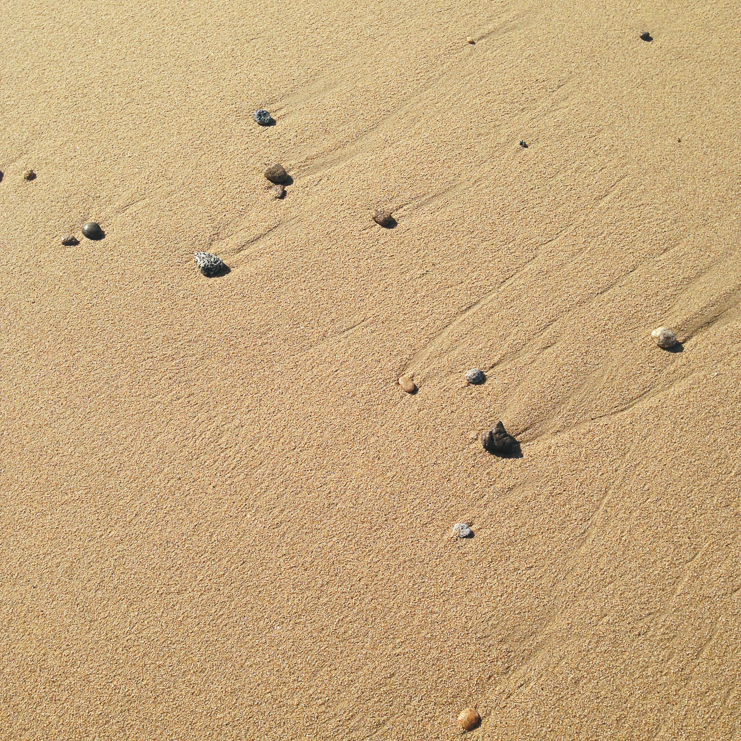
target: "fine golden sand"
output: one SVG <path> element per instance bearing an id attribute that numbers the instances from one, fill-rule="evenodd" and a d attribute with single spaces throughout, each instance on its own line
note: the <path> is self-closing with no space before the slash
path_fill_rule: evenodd
<path id="1" fill-rule="evenodd" d="M 739 561 L 741 406 L 741 72 L 739 3 L 566 0 L 317 2 L 5 0 L 1 9 L 0 244 L 0 738 L 9 740 L 456 739 L 460 711 L 474 707 L 482 722 L 468 737 L 492 740 L 741 739 L 741 569 Z M 521 457 L 499 458 L 484 451 L 479 436 L 500 420 L 521 445 Z M 200 250 L 222 257 L 231 272 L 209 279 L 200 273 L 192 255 Z M 275 199 L 263 172 L 279 162 L 291 176 L 283 199 Z M 673 329 L 682 345 L 663 351 L 650 337 L 660 325 Z M 103 226 L 104 240 L 85 240 L 80 226 L 91 219 Z M 378 209 L 392 211 L 397 224 L 383 229 L 370 217 Z M 277 124 L 261 128 L 251 114 L 264 106 Z M 451 539 L 454 524 L 470 523 L 474 538 Z M 465 372 L 484 369 L 486 384 L 466 384 Z M 397 379 L 408 378 L 418 391 L 405 394 Z"/>

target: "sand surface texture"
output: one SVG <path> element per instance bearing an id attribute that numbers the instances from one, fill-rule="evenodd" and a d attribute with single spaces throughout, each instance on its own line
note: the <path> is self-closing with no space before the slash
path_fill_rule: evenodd
<path id="1" fill-rule="evenodd" d="M 511 741 L 530 739 L 741 739 L 741 571 L 739 557 L 741 403 L 741 72 L 739 3 L 524 0 L 495 2 L 192 0 L 180 2 L 5 0 L 2 5 L 0 169 L 0 441 L 0 739 L 456 739 L 458 712 L 475 705 L 484 719 L 471 738 Z M 476 436 L 499 420 L 521 441 L 522 458 L 499 459 L 485 452 Z M 292 176 L 284 200 L 274 200 L 262 172 L 279 161 Z M 196 251 L 214 252 L 231 268 L 223 277 L 204 278 L 192 259 Z M 657 348 L 649 334 L 660 325 L 672 326 L 683 345 L 674 353 Z M 392 208 L 397 227 L 382 229 L 369 216 L 375 208 Z M 89 219 L 102 224 L 105 240 L 84 240 L 79 229 Z M 464 373 L 478 366 L 488 374 L 484 386 L 465 385 Z M 450 540 L 456 522 L 470 522 L 474 538 Z M 251 112 L 265 106 L 277 125 L 258 127 Z M 408 396 L 396 382 L 411 374 L 419 392 Z M 83 240 L 77 247 L 60 245 L 69 232 Z"/>

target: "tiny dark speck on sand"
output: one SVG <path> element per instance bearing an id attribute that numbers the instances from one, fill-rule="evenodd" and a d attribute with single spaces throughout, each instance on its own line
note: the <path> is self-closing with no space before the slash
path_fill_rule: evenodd
<path id="1" fill-rule="evenodd" d="M 649 42 L 653 41 L 653 38 L 650 33 L 646 31 L 641 33 L 640 38 L 644 41 Z"/>

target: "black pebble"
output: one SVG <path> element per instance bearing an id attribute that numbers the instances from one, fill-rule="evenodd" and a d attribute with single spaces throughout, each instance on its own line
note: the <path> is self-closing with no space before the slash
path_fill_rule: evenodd
<path id="1" fill-rule="evenodd" d="M 653 41 L 653 38 L 649 32 L 642 32 L 640 36 L 641 39 L 647 42 L 649 42 Z"/>
<path id="2" fill-rule="evenodd" d="M 520 446 L 518 441 L 512 436 L 507 433 L 501 420 L 488 432 L 482 434 L 481 439 L 484 448 L 489 452 L 495 455 L 502 456 L 517 456 L 520 452 Z"/>
<path id="3" fill-rule="evenodd" d="M 0 172 L 0 182 L 1 182 L 4 176 L 3 172 L 1 170 Z"/>
<path id="4" fill-rule="evenodd" d="M 82 231 L 83 235 L 89 239 L 94 240 L 99 240 L 103 239 L 105 235 L 99 224 L 95 222 L 86 222 L 82 227 Z"/>
<path id="5" fill-rule="evenodd" d="M 528 148 L 528 145 L 524 140 L 520 140 L 519 145 L 520 147 L 524 148 Z"/>
<path id="6" fill-rule="evenodd" d="M 73 235 L 69 235 L 64 237 L 61 241 L 62 241 L 62 245 L 67 246 L 75 246 L 79 244 L 79 240 Z"/>

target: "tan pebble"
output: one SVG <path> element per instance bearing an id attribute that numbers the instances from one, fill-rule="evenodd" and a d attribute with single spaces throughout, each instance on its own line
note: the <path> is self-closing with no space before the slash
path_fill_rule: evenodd
<path id="1" fill-rule="evenodd" d="M 284 167 L 280 164 L 276 164 L 266 168 L 264 175 L 270 182 L 277 184 L 285 183 L 288 179 L 288 174 Z"/>
<path id="2" fill-rule="evenodd" d="M 458 717 L 458 725 L 466 731 L 472 730 L 478 726 L 481 721 L 481 716 L 475 708 L 468 708 L 463 710 Z"/>
<path id="3" fill-rule="evenodd" d="M 475 42 L 474 38 L 469 36 L 466 40 L 468 44 L 475 44 Z"/>
<path id="4" fill-rule="evenodd" d="M 675 346 L 678 342 L 676 335 L 670 328 L 662 326 L 654 330 L 651 334 L 651 336 L 654 341 L 660 348 L 667 349 Z"/>
<path id="5" fill-rule="evenodd" d="M 411 378 L 407 376 L 403 376 L 399 378 L 398 382 L 403 391 L 410 394 L 416 392 L 417 386 Z"/>
<path id="6" fill-rule="evenodd" d="M 275 199 L 283 199 L 286 192 L 285 187 L 281 184 L 277 184 L 270 188 L 271 194 Z"/>
<path id="7" fill-rule="evenodd" d="M 36 177 L 36 173 L 32 170 L 25 170 L 22 174 L 23 179 L 30 181 L 34 180 Z"/>
<path id="8" fill-rule="evenodd" d="M 373 212 L 372 215 L 373 220 L 382 227 L 387 228 L 392 227 L 396 223 L 391 211 L 390 210 L 378 209 Z"/>

